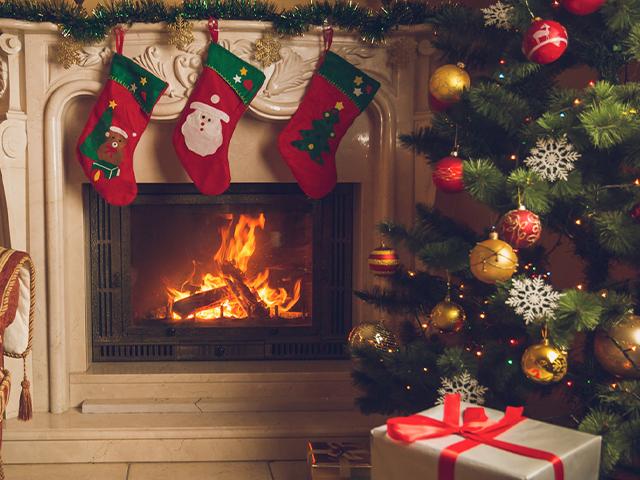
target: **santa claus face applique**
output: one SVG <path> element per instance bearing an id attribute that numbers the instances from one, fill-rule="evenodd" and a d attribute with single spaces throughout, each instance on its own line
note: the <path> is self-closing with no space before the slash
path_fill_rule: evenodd
<path id="1" fill-rule="evenodd" d="M 229 115 L 223 111 L 205 103 L 196 101 L 190 104 L 189 108 L 193 110 L 187 117 L 181 128 L 187 148 L 191 151 L 203 157 L 214 154 L 223 143 L 222 122 L 228 123 L 230 119 Z M 211 98 L 211 103 L 216 104 L 220 101 L 220 97 L 214 94 Z"/>

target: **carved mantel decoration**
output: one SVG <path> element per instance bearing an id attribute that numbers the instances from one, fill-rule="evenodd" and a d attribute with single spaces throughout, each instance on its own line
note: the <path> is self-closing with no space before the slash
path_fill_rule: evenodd
<path id="1" fill-rule="evenodd" d="M 78 112 L 94 101 L 104 82 L 113 52 L 112 40 L 80 49 L 78 64 L 66 69 L 56 61 L 56 50 L 60 37 L 56 25 L 0 19 L 0 111 L 3 115 L 0 125 L 0 166 L 6 189 L 13 248 L 29 251 L 41 276 L 37 293 L 36 331 L 48 333 L 35 338 L 33 372 L 34 410 L 58 413 L 78 404 L 70 377 L 89 368 L 87 346 L 91 335 L 86 326 L 83 214 L 80 173 L 70 146 L 76 142 L 68 132 L 77 132 L 85 118 L 69 118 L 68 111 Z M 352 128 L 338 151 L 338 181 L 358 184 L 360 188 L 357 251 L 368 252 L 379 241 L 374 225 L 387 217 L 410 223 L 415 201 L 432 201 L 433 192 L 427 191 L 428 170 L 411 152 L 400 148 L 396 139 L 401 134 L 429 122 L 426 87 L 433 50 L 426 38 L 426 27 L 406 27 L 393 34 L 390 41 L 407 38 L 417 47 L 410 62 L 394 62 L 384 45 L 362 44 L 355 34 L 336 31 L 331 49 L 379 81 L 382 86 L 358 125 Z M 255 43 L 270 33 L 270 23 L 254 21 L 220 21 L 220 45 L 264 71 L 266 80 L 241 123 L 246 130 L 236 142 L 236 151 L 242 151 L 242 171 L 236 167 L 234 182 L 291 182 L 275 160 L 268 164 L 261 156 L 275 151 L 275 139 L 267 146 L 270 138 L 295 112 L 317 64 L 323 41 L 320 27 L 300 37 L 280 39 L 280 59 L 263 68 L 255 56 Z M 124 54 L 170 84 L 154 111 L 151 125 L 164 133 L 179 115 L 199 75 L 208 37 L 206 22 L 194 22 L 194 42 L 183 51 L 169 44 L 164 24 L 134 24 L 128 31 Z M 172 167 L 151 169 L 142 149 L 136 152 L 136 174 L 141 182 L 165 181 L 178 183 L 189 180 Z M 366 255 L 355 256 L 355 288 L 365 288 L 374 281 L 367 274 Z M 354 303 L 355 318 L 364 318 L 369 312 Z M 264 144 L 260 150 L 251 150 L 259 138 Z M 171 157 L 163 146 L 152 151 Z M 157 155 L 145 155 L 155 161 L 161 162 Z"/>

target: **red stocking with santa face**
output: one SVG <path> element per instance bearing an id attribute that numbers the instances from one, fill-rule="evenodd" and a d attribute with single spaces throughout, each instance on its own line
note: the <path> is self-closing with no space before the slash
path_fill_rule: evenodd
<path id="1" fill-rule="evenodd" d="M 229 143 L 237 123 L 260 88 L 265 78 L 262 72 L 217 44 L 217 31 L 214 25 L 210 24 L 212 39 L 204 68 L 191 94 L 174 130 L 173 141 L 175 149 L 184 167 L 200 191 L 207 195 L 216 195 L 225 191 L 230 183 L 230 174 L 228 160 Z"/>
<path id="2" fill-rule="evenodd" d="M 94 107 L 77 143 L 77 157 L 87 177 L 101 196 L 109 203 L 115 205 L 126 205 L 132 202 L 138 193 L 133 167 L 132 157 L 138 141 L 149 121 L 152 110 L 167 86 L 165 82 L 121 54 L 124 34 L 119 28 L 116 32 L 116 52 L 113 58 L 109 78 Z"/>

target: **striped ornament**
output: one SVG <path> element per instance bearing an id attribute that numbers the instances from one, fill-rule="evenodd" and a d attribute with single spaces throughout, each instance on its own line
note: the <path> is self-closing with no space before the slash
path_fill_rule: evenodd
<path id="1" fill-rule="evenodd" d="M 368 264 L 371 271 L 374 275 L 381 276 L 389 276 L 394 274 L 398 269 L 400 262 L 396 250 L 382 245 L 373 250 L 368 257 Z"/>

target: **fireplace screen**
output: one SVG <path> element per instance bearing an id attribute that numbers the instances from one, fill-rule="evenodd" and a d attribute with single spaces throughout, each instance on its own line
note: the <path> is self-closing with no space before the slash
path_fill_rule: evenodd
<path id="1" fill-rule="evenodd" d="M 93 335 L 93 357 L 95 361 L 186 360 L 278 358 L 337 358 L 345 355 L 344 339 L 351 325 L 351 275 L 354 186 L 342 183 L 331 195 L 320 201 L 308 200 L 294 184 L 234 184 L 226 194 L 214 197 L 201 196 L 191 185 L 171 185 L 141 185 L 138 198 L 129 207 L 119 208 L 108 205 L 87 185 L 85 195 L 89 236 L 90 294 Z"/>

